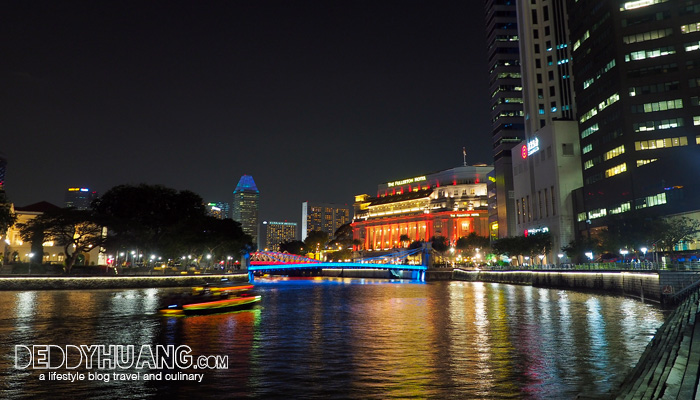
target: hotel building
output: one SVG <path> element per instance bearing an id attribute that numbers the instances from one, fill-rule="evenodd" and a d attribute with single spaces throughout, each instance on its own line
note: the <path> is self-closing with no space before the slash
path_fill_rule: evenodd
<path id="1" fill-rule="evenodd" d="M 302 202 L 302 218 L 301 241 L 305 240 L 309 232 L 314 231 L 322 231 L 327 233 L 330 239 L 334 236 L 337 229 L 343 225 L 351 222 L 350 211 L 350 207 L 345 205 L 326 203 Z"/>
<path id="2" fill-rule="evenodd" d="M 279 244 L 287 242 L 297 240 L 297 223 L 293 222 L 263 221 L 262 223 L 260 235 L 261 235 L 261 248 L 266 250 L 278 252 L 279 250 Z"/>
<path id="3" fill-rule="evenodd" d="M 384 250 L 402 247 L 401 238 L 405 234 L 411 241 L 428 241 L 435 236 L 445 236 L 452 245 L 460 238 L 474 232 L 481 236 L 489 236 L 488 216 L 487 175 L 493 171 L 493 167 L 484 165 L 458 167 L 425 175 L 379 184 L 376 197 L 363 194 L 355 196 L 353 226 L 353 238 L 362 242 L 361 249 L 368 250 Z"/>

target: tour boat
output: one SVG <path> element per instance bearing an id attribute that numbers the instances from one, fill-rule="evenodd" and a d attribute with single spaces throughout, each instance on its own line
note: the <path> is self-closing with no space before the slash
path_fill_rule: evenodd
<path id="1" fill-rule="evenodd" d="M 190 295 L 175 297 L 168 299 L 166 303 L 166 307 L 160 310 L 160 313 L 169 316 L 179 316 L 196 315 L 227 312 L 242 310 L 251 308 L 261 300 L 261 296 L 251 293 L 252 285 L 242 285 L 244 286 L 202 287 L 195 287 Z"/>

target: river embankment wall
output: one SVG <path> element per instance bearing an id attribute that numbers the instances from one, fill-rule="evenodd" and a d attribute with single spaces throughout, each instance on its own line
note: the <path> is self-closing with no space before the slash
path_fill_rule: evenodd
<path id="1" fill-rule="evenodd" d="M 656 271 L 642 272 L 614 271 L 479 271 L 455 269 L 452 275 L 452 279 L 457 280 L 529 285 L 536 287 L 575 290 L 584 290 L 599 291 L 614 294 L 661 302 L 662 300 L 663 284 L 662 274 Z"/>
<path id="2" fill-rule="evenodd" d="M 229 274 L 227 275 L 194 275 L 172 276 L 124 276 L 90 277 L 0 277 L 0 290 L 55 290 L 78 289 L 115 289 L 138 288 L 179 287 L 197 286 L 207 284 L 218 284 L 224 279 L 234 282 L 247 282 L 248 278 L 247 274 Z"/>

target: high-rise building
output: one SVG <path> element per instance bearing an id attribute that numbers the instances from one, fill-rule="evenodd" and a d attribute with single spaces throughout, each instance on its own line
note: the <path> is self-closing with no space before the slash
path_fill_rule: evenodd
<path id="1" fill-rule="evenodd" d="M 700 1 L 644 0 L 624 1 L 578 0 L 569 4 L 571 39 L 583 169 L 583 188 L 577 196 L 577 231 L 588 233 L 604 226 L 612 214 L 639 213 L 648 217 L 675 215 L 700 210 L 700 103 Z"/>
<path id="2" fill-rule="evenodd" d="M 232 219 L 241 223 L 242 231 L 251 236 L 254 243 L 258 243 L 258 223 L 259 203 L 260 193 L 254 181 L 252 176 L 247 175 L 243 175 L 240 179 L 233 193 L 234 197 L 232 211 Z"/>
<path id="3" fill-rule="evenodd" d="M 215 217 L 219 219 L 228 219 L 230 216 L 230 203 L 226 202 L 211 202 L 206 204 L 207 214 L 211 216 Z"/>
<path id="4" fill-rule="evenodd" d="M 489 235 L 488 217 L 487 177 L 494 167 L 483 165 L 457 167 L 429 174 L 379 184 L 376 198 L 363 193 L 355 197 L 353 224 L 353 239 L 360 240 L 362 250 L 386 250 L 403 247 L 414 241 L 428 241 L 435 236 L 444 236 L 449 243 L 454 245 L 459 238 L 475 233 L 480 236 Z"/>
<path id="5" fill-rule="evenodd" d="M 5 177 L 7 164 L 7 160 L 6 159 L 2 153 L 0 153 L 0 192 L 4 191 Z"/>
<path id="6" fill-rule="evenodd" d="M 346 205 L 333 204 L 329 203 L 302 202 L 302 219 L 301 240 L 305 240 L 309 232 L 314 231 L 322 231 L 327 233 L 329 237 L 333 237 L 337 229 L 343 225 L 351 222 L 350 207 Z"/>
<path id="7" fill-rule="evenodd" d="M 487 46 L 489 74 L 489 89 L 491 97 L 492 142 L 493 146 L 494 170 L 492 178 L 489 182 L 489 221 L 493 239 L 515 235 L 515 204 L 513 190 L 513 183 L 511 149 L 525 138 L 524 127 L 518 27 L 515 0 L 487 0 L 485 4 L 486 12 Z"/>
<path id="8" fill-rule="evenodd" d="M 71 207 L 80 210 L 85 210 L 89 209 L 92 202 L 94 200 L 98 197 L 97 191 L 92 191 L 87 188 L 72 187 L 67 189 L 65 197 L 65 207 Z"/>
<path id="9" fill-rule="evenodd" d="M 557 262 L 556 254 L 575 237 L 573 227 L 574 216 L 572 191 L 581 186 L 581 164 L 573 89 L 566 8 L 565 0 L 532 0 L 517 3 L 523 92 L 523 108 L 525 115 L 525 140 L 511 150 L 513 164 L 516 235 L 526 235 L 539 232 L 550 232 L 552 239 L 552 252 L 544 262 Z"/>
<path id="10" fill-rule="evenodd" d="M 297 223 L 293 222 L 263 221 L 260 234 L 261 238 L 261 248 L 271 251 L 279 251 L 279 244 L 287 242 L 297 240 Z"/>

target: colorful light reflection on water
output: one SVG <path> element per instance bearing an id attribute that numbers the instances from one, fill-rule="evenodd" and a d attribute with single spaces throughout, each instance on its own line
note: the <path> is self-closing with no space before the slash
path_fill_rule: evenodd
<path id="1" fill-rule="evenodd" d="M 636 362 L 665 315 L 657 307 L 625 298 L 498 284 L 461 282 L 437 282 L 425 283 L 371 279 L 285 278 L 257 280 L 256 289 L 262 296 L 261 306 L 249 311 L 181 318 L 159 316 L 157 312 L 162 297 L 184 289 L 6 292 L 0 293 L 0 306 L 5 311 L 0 318 L 0 379 L 4 395 L 13 398 L 61 397 L 92 398 L 155 398 L 196 396 L 200 398 L 344 398 L 354 399 L 421 398 L 517 398 L 550 399 L 573 398 L 579 393 L 602 396 L 614 389 L 622 374 Z M 83 344 L 188 345 L 195 355 L 228 355 L 228 369 L 204 370 L 204 382 L 137 381 L 39 382 L 40 371 L 14 368 L 14 345 L 18 344 L 78 345 Z"/>

